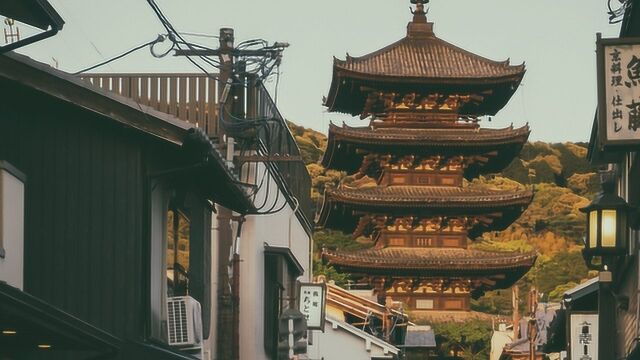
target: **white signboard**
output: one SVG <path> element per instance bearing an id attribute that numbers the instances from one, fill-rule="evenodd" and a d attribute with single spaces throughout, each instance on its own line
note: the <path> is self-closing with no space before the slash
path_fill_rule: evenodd
<path id="1" fill-rule="evenodd" d="M 571 349 L 570 347 L 571 360 L 598 360 L 598 314 L 571 314 L 570 319 L 570 339 Z"/>
<path id="2" fill-rule="evenodd" d="M 601 145 L 627 145 L 640 144 L 640 41 L 632 39 L 602 39 L 598 36 L 598 55 L 599 99 L 598 103 L 599 115 L 599 129 Z"/>
<path id="3" fill-rule="evenodd" d="M 326 286 L 324 283 L 300 283 L 298 292 L 299 306 L 299 311 L 306 317 L 308 329 L 314 330 L 324 330 L 325 312 Z"/>

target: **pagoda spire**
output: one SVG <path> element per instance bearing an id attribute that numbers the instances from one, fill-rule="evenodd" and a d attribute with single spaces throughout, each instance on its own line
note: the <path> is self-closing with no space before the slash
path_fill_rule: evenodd
<path id="1" fill-rule="evenodd" d="M 411 3 L 415 4 L 416 6 L 415 10 L 412 10 L 413 17 L 412 21 L 408 24 L 407 29 L 407 33 L 408 37 L 414 38 L 427 37 L 434 37 L 433 28 L 433 23 L 427 21 L 426 13 L 424 4 L 428 4 L 429 0 L 411 0 Z"/>

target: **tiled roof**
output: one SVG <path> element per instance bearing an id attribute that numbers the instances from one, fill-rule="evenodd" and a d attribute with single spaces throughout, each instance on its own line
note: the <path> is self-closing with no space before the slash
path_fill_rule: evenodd
<path id="1" fill-rule="evenodd" d="M 484 207 L 488 205 L 499 205 L 503 206 L 516 205 L 528 205 L 533 197 L 533 192 L 529 190 L 495 190 L 473 187 L 418 186 L 381 186 L 357 188 L 343 187 L 335 189 L 326 189 L 325 194 L 325 199 L 352 204 L 368 204 L 391 207 L 449 208 L 466 207 Z"/>
<path id="2" fill-rule="evenodd" d="M 523 76 L 525 69 L 524 64 L 516 66 L 511 66 L 508 61 L 494 61 L 474 54 L 438 38 L 431 32 L 431 36 L 421 37 L 412 37 L 408 36 L 382 49 L 361 57 L 353 57 L 347 56 L 346 60 L 333 59 L 336 68 L 356 73 L 389 77 L 417 78 L 430 79 L 463 79 L 500 78 L 514 76 Z"/>
<path id="3" fill-rule="evenodd" d="M 336 251 L 324 250 L 322 259 L 332 265 L 345 266 L 351 268 L 374 269 L 395 269 L 425 270 L 448 271 L 455 270 L 469 272 L 474 272 L 486 270 L 503 270 L 529 268 L 535 263 L 536 253 L 493 252 L 471 249 L 449 248 L 421 248 L 387 247 L 380 249 L 373 248 L 354 251 Z"/>
<path id="4" fill-rule="evenodd" d="M 525 143 L 530 132 L 528 125 L 518 128 L 511 127 L 499 129 L 480 128 L 476 129 L 437 128 L 425 129 L 397 128 L 381 128 L 338 126 L 330 124 L 329 136 L 333 135 L 336 139 L 346 139 L 356 143 L 409 146 L 414 145 L 425 146 L 442 146 L 465 147 L 491 144 L 496 145 L 519 143 Z"/>

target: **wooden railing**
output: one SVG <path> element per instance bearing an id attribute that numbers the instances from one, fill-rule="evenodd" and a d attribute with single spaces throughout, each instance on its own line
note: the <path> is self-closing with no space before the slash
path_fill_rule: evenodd
<path id="1" fill-rule="evenodd" d="M 101 88 L 130 98 L 143 105 L 149 106 L 159 111 L 173 115 L 178 118 L 201 127 L 211 137 L 216 137 L 218 133 L 217 113 L 218 109 L 218 88 L 217 73 L 210 77 L 204 74 L 184 73 L 153 73 L 109 74 L 102 73 L 100 74 L 84 74 L 82 78 Z"/>
<path id="2" fill-rule="evenodd" d="M 101 73 L 99 74 L 84 74 L 80 78 L 90 81 L 93 85 L 132 99 L 139 103 L 171 115 L 200 127 L 212 138 L 218 138 L 222 132 L 218 114 L 219 108 L 218 103 L 220 88 L 217 74 L 208 75 L 192 73 Z M 257 130 L 256 136 L 264 147 L 267 154 L 300 157 L 300 151 L 286 123 L 268 92 L 260 82 L 246 78 L 244 90 L 247 101 L 247 118 L 269 118 L 268 125 Z M 297 200 L 302 211 L 311 222 L 313 218 L 310 196 L 311 180 L 303 160 L 274 162 L 289 191 Z"/>

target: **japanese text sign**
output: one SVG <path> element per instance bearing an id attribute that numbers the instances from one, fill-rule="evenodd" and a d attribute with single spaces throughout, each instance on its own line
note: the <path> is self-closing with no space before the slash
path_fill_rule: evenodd
<path id="1" fill-rule="evenodd" d="M 598 34 L 597 48 L 598 64 L 598 89 L 599 129 L 600 141 L 602 145 L 627 145 L 640 144 L 640 39 L 601 39 Z"/>
<path id="2" fill-rule="evenodd" d="M 598 360 L 598 314 L 571 314 L 570 319 L 570 339 L 571 349 L 570 347 L 571 360 Z"/>
<path id="3" fill-rule="evenodd" d="M 324 330 L 326 293 L 326 285 L 323 283 L 300 283 L 298 288 L 299 310 L 306 318 L 308 329 L 315 330 Z"/>

